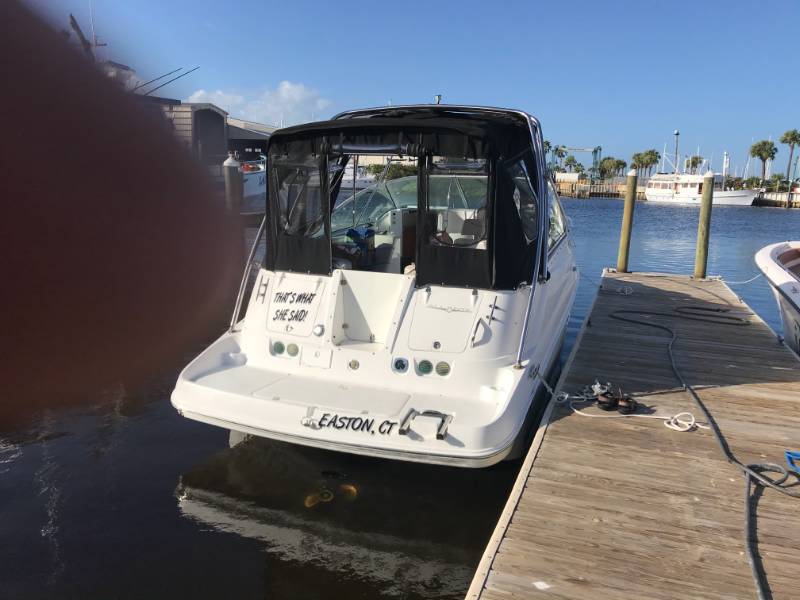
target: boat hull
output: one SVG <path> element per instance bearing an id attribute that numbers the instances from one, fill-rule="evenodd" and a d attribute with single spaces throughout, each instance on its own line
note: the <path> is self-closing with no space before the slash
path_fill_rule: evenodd
<path id="1" fill-rule="evenodd" d="M 797 274 L 800 270 L 800 241 L 788 241 L 770 245 L 758 251 L 755 256 L 755 261 L 771 288 L 779 308 L 782 324 L 782 333 L 784 341 L 796 354 L 800 354 L 800 279 Z"/>
<path id="2" fill-rule="evenodd" d="M 645 193 L 647 202 L 689 205 L 700 205 L 702 198 L 701 194 L 675 194 L 670 190 L 647 189 Z M 751 206 L 757 194 L 757 191 L 751 190 L 731 190 L 727 191 L 715 191 L 712 200 L 712 205 Z"/>
<path id="3" fill-rule="evenodd" d="M 521 366 L 515 366 L 514 353 L 530 289 L 499 291 L 414 286 L 414 277 L 338 270 L 330 279 L 309 275 L 261 272 L 252 293 L 247 315 L 232 332 L 225 333 L 182 371 L 172 395 L 172 404 L 183 416 L 240 433 L 341 452 L 415 462 L 473 468 L 487 467 L 515 455 L 547 400 L 542 381 L 558 361 L 578 281 L 570 246 L 565 240 L 550 256 L 551 280 L 536 289 L 531 323 Z M 286 286 L 300 291 L 304 285 L 317 291 L 304 310 L 315 316 L 332 338 L 317 337 L 299 321 L 289 329 L 272 322 Z M 343 334 L 354 336 L 363 312 L 376 330 L 384 318 L 390 334 L 367 344 L 335 338 L 340 318 L 350 324 Z M 448 363 L 452 369 L 448 374 L 418 372 L 419 359 Z M 294 356 L 270 354 L 277 340 L 300 349 Z M 359 297 L 359 315 L 349 314 L 349 301 L 339 290 Z M 370 305 L 364 289 L 384 289 L 385 295 Z M 394 366 L 398 356 L 407 358 L 410 366 L 399 373 Z M 486 321 L 494 305 L 507 318 Z"/>

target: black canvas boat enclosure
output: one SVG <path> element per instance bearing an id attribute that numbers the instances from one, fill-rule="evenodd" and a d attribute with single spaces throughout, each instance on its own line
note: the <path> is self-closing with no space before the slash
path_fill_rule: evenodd
<path id="1" fill-rule="evenodd" d="M 272 134 L 268 146 L 269 191 L 266 269 L 329 275 L 333 269 L 330 217 L 341 183 L 341 174 L 351 155 L 399 155 L 417 160 L 416 285 L 465 286 L 486 289 L 514 289 L 531 281 L 545 230 L 541 219 L 548 219 L 541 139 L 537 121 L 520 112 L 499 109 L 431 106 L 374 109 L 343 114 L 331 120 L 282 129 Z M 488 181 L 485 211 L 486 243 L 480 248 L 434 243 L 429 203 L 429 179 L 437 158 L 483 164 Z"/>

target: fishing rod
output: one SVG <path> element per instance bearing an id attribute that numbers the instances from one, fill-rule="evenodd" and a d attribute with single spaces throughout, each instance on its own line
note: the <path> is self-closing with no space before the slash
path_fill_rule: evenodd
<path id="1" fill-rule="evenodd" d="M 146 96 L 176 80 L 181 78 L 195 71 L 201 67 L 198 66 L 183 73 L 152 89 L 144 94 L 142 95 Z"/>
<path id="2" fill-rule="evenodd" d="M 142 83 L 134 87 L 131 91 L 134 91 L 140 88 L 148 85 L 163 78 L 173 74 L 183 69 L 183 67 L 181 67 L 172 71 L 171 71 L 144 83 Z"/>

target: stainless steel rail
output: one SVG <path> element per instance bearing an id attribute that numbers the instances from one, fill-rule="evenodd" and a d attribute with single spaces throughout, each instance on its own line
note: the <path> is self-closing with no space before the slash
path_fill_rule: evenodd
<path id="1" fill-rule="evenodd" d="M 530 321 L 534 298 L 538 283 L 545 283 L 547 279 L 547 245 L 545 225 L 549 217 L 546 180 L 547 175 L 539 123 L 529 115 L 522 113 L 526 117 L 534 150 L 534 157 L 537 161 L 538 173 L 537 183 L 538 193 L 539 227 L 539 247 L 536 255 L 534 269 L 531 279 L 530 293 L 524 318 L 515 364 L 515 368 L 522 368 L 522 362 L 526 336 Z"/>
<path id="2" fill-rule="evenodd" d="M 236 323 L 238 322 L 244 294 L 253 264 L 253 260 L 255 256 L 259 242 L 265 231 L 266 219 L 266 214 L 260 225 L 249 254 L 240 285 L 237 296 L 236 303 L 229 327 L 228 331 L 233 333 Z"/>

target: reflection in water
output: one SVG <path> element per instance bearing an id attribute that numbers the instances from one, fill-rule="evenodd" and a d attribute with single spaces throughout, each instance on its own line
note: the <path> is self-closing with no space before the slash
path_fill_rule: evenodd
<path id="1" fill-rule="evenodd" d="M 22 448 L 20 445 L 4 439 L 0 438 L 0 475 L 2 475 L 10 470 L 13 462 L 22 455 Z"/>
<path id="2" fill-rule="evenodd" d="M 516 474 L 518 463 L 506 463 L 491 469 L 477 471 L 389 461 L 333 453 L 256 438 L 251 439 L 222 452 L 183 475 L 176 493 L 181 515 L 219 530 L 264 542 L 268 580 L 280 580 L 301 564 L 305 575 L 303 586 L 295 590 L 312 597 L 313 580 L 346 582 L 346 589 L 355 590 L 354 581 L 373 589 L 375 595 L 424 598 L 462 597 Z"/>
<path id="3" fill-rule="evenodd" d="M 126 382 L 101 394 L 88 394 L 81 405 L 67 411 L 57 398 L 44 416 L 32 407 L 26 421 L 0 424 L 0 598 L 268 598 L 272 600 L 405 598 L 462 598 L 520 463 L 502 464 L 487 471 L 452 469 L 347 456 L 258 440 L 221 452 L 226 436 L 222 430 L 179 417 L 167 400 L 179 369 L 219 334 L 218 324 L 209 324 L 208 337 L 146 382 Z M 753 252 L 770 242 L 795 238 L 800 227 L 800 210 L 714 207 L 709 272 L 742 281 L 754 276 Z M 596 199 L 564 202 L 575 231 L 576 255 L 583 275 L 567 340 L 569 347 L 594 296 L 601 269 L 615 263 L 622 201 Z M 692 272 L 698 209 L 637 204 L 630 262 L 635 270 Z M 780 323 L 773 296 L 763 278 L 733 289 L 775 328 Z"/>
<path id="4" fill-rule="evenodd" d="M 40 445 L 41 459 L 41 465 L 34 474 L 34 479 L 38 488 L 38 494 L 44 498 L 45 519 L 40 531 L 42 537 L 46 540 L 50 555 L 51 566 L 47 578 L 47 586 L 54 586 L 65 569 L 59 538 L 59 516 L 61 505 L 61 478 L 55 456 L 51 448 L 52 439 L 55 432 L 56 420 L 52 410 L 45 410 L 39 428 L 41 439 Z"/>

